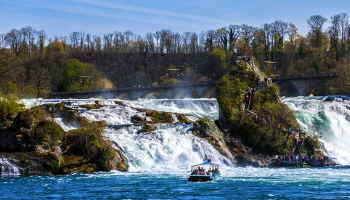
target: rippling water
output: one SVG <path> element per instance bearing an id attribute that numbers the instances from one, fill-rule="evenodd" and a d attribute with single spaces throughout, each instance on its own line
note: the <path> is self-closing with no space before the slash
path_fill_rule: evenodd
<path id="1" fill-rule="evenodd" d="M 146 199 L 259 199 L 321 199 L 350 198 L 350 168 L 346 167 L 322 168 L 287 169 L 281 168 L 277 169 L 257 168 L 233 168 L 229 171 L 225 171 L 221 177 L 212 182 L 202 183 L 191 183 L 187 181 L 187 174 L 181 174 L 177 175 L 171 174 L 160 174 L 126 173 L 118 172 L 98 173 L 87 175 L 43 176 L 21 177 L 4 177 L 0 178 L 0 195 L 1 199 L 10 199 L 14 198 L 25 199 L 36 199 L 40 198 L 61 199 Z"/>

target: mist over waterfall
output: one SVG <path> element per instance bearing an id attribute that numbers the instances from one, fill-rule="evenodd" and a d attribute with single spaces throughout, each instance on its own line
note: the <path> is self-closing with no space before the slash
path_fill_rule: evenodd
<path id="1" fill-rule="evenodd" d="M 336 98 L 332 101 L 324 101 L 325 97 L 295 97 L 291 98 L 285 98 L 283 101 L 294 111 L 297 118 L 303 129 L 309 133 L 318 135 L 325 146 L 328 156 L 334 159 L 338 163 L 344 165 L 350 165 L 350 101 L 339 98 Z"/>

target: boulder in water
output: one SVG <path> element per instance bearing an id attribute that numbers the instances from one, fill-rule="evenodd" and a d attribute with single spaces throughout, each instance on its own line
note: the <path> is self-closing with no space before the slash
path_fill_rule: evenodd
<path id="1" fill-rule="evenodd" d="M 138 134 L 147 132 L 151 132 L 156 130 L 156 126 L 154 125 L 150 125 L 146 124 L 144 125 L 143 125 L 142 129 L 137 132 Z"/>
<path id="2" fill-rule="evenodd" d="M 223 155 L 229 159 L 230 159 L 232 163 L 236 163 L 235 159 L 229 150 L 224 139 L 223 133 L 220 130 L 214 122 L 207 118 L 201 118 L 195 122 L 193 126 L 193 131 L 192 131 L 194 135 L 201 138 L 205 138 L 209 143 Z"/>

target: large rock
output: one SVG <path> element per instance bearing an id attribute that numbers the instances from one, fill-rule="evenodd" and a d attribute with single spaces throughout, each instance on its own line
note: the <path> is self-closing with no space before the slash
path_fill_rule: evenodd
<path id="1" fill-rule="evenodd" d="M 157 124 L 161 123 L 174 124 L 192 124 L 193 122 L 186 117 L 186 115 L 179 113 L 175 113 L 162 111 L 158 111 L 154 110 L 137 108 L 132 108 L 134 109 L 145 114 L 146 117 L 138 116 L 140 115 L 135 115 L 131 117 L 131 121 L 134 123 L 145 124 Z"/>
<path id="2" fill-rule="evenodd" d="M 227 139 L 237 139 L 241 140 L 243 144 L 252 148 L 256 152 L 269 155 L 278 154 L 295 154 L 298 149 L 296 148 L 301 141 L 296 139 L 286 131 L 291 128 L 297 136 L 301 131 L 299 125 L 292 111 L 279 99 L 278 88 L 275 84 L 271 84 L 264 88 L 254 93 L 251 104 L 250 110 L 245 109 L 245 95 L 247 87 L 255 87 L 258 85 L 259 77 L 255 70 L 244 65 L 236 65 L 230 73 L 224 76 L 217 86 L 217 98 L 220 109 L 220 125 L 228 130 Z M 312 147 L 307 149 L 308 153 L 313 153 L 311 150 L 317 148 L 317 140 Z"/>
<path id="3" fill-rule="evenodd" d="M 201 118 L 195 122 L 193 126 L 193 134 L 198 137 L 203 138 L 205 138 L 213 147 L 219 151 L 222 155 L 231 160 L 232 163 L 236 164 L 236 161 L 234 157 L 231 153 L 226 144 L 223 134 L 213 121 L 207 118 Z"/>
<path id="4" fill-rule="evenodd" d="M 53 105 L 48 105 L 38 106 L 18 113 L 9 127 L 4 129 L 5 131 L 0 134 L 0 156 L 4 156 L 8 157 L 10 161 L 19 167 L 21 174 L 29 175 L 34 174 L 45 174 L 90 173 L 96 171 L 107 171 L 115 169 L 122 171 L 128 170 L 128 162 L 123 153 L 121 148 L 112 148 L 118 145 L 106 139 L 103 135 L 103 131 L 107 124 L 105 121 L 89 122 L 86 118 L 80 117 L 76 111 L 68 107 L 63 103 Z M 52 119 L 55 117 L 62 117 L 64 121 L 78 125 L 77 129 L 66 132 Z"/>
<path id="5" fill-rule="evenodd" d="M 270 165 L 270 160 L 263 156 L 253 153 L 251 148 L 245 146 L 238 140 L 234 140 L 226 138 L 225 135 L 214 122 L 207 118 L 201 118 L 194 123 L 193 130 L 193 134 L 198 137 L 206 139 L 213 147 L 219 151 L 222 155 L 231 160 L 231 162 L 237 166 L 251 166 L 264 167 Z"/>

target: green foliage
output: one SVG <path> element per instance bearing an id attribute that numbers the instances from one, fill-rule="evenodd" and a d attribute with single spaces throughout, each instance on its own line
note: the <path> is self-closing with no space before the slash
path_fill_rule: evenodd
<path id="1" fill-rule="evenodd" d="M 244 102 L 244 95 L 248 86 L 251 87 L 255 86 L 259 80 L 255 73 L 244 65 L 238 65 L 233 67 L 231 71 L 221 79 L 217 86 L 217 90 L 216 94 L 219 105 L 221 110 L 226 118 L 228 118 L 233 115 L 242 110 L 242 105 Z"/>
<path id="2" fill-rule="evenodd" d="M 43 107 L 41 106 L 36 106 L 22 112 L 19 112 L 15 119 L 14 119 L 13 123 L 11 127 L 12 130 L 17 130 L 26 129 L 31 130 L 37 124 L 41 121 L 47 120 L 46 119 L 47 115 Z"/>
<path id="3" fill-rule="evenodd" d="M 29 85 L 24 88 L 24 92 L 23 96 L 26 98 L 36 98 L 38 93 L 38 90 L 32 86 L 30 85 Z"/>
<path id="4" fill-rule="evenodd" d="M 103 87 L 103 80 L 100 73 L 97 70 L 94 65 L 86 63 L 83 63 L 76 59 L 69 59 L 67 63 L 64 68 L 62 84 L 62 88 L 66 91 L 81 91 L 98 89 L 102 89 Z"/>
<path id="5" fill-rule="evenodd" d="M 111 147 L 111 143 L 103 138 L 102 134 L 105 124 L 100 122 L 92 122 L 85 126 L 69 131 L 66 135 L 65 139 L 64 148 L 67 154 L 71 154 L 80 156 L 84 156 L 96 164 L 98 170 L 110 170 L 113 165 L 111 161 L 115 159 L 116 154 L 115 150 Z"/>
<path id="6" fill-rule="evenodd" d="M 0 147 L 1 151 L 12 152 L 35 152 L 35 157 L 37 164 L 52 173 L 57 174 L 77 172 L 90 173 L 99 170 L 107 171 L 113 169 L 126 170 L 128 166 L 125 158 L 121 155 L 112 147 L 112 143 L 104 138 L 102 134 L 107 124 L 105 121 L 91 122 L 84 118 L 79 116 L 75 111 L 67 107 L 64 102 L 54 105 L 45 105 L 33 107 L 31 109 L 25 110 L 23 105 L 16 103 L 16 101 L 12 101 L 1 99 L 0 104 L 0 110 L 3 115 L 7 117 L 14 113 L 12 117 L 13 121 L 10 127 L 0 127 L 5 129 L 4 134 L 0 134 Z M 80 125 L 80 128 L 72 130 L 67 133 L 56 123 L 52 120 L 53 116 L 62 116 L 65 120 L 69 119 Z"/>
<path id="7" fill-rule="evenodd" d="M 5 99 L 1 97 L 0 98 L 0 130 L 3 130 L 9 127 L 10 126 L 17 115 L 18 113 L 24 111 L 25 108 L 23 104 L 19 103 L 18 104 L 18 100 L 13 98 Z"/>
<path id="8" fill-rule="evenodd" d="M 101 136 L 103 130 L 103 126 L 100 126 L 96 123 L 92 123 L 88 126 L 84 126 L 77 129 L 72 130 L 67 133 L 66 138 L 65 138 L 68 152 L 66 153 L 82 156 L 86 155 L 90 158 L 92 158 L 96 156 L 98 152 L 101 147 L 98 140 Z"/>
<path id="9" fill-rule="evenodd" d="M 62 85 L 64 90 L 67 91 L 77 91 L 82 90 L 81 81 L 82 81 L 81 76 L 83 76 L 83 63 L 76 59 L 69 59 L 64 69 L 63 76 Z"/>
<path id="10" fill-rule="evenodd" d="M 55 146 L 59 146 L 61 142 L 64 132 L 62 128 L 56 123 L 53 121 L 44 120 L 39 122 L 34 129 L 34 133 L 31 138 L 32 143 L 42 145 L 43 148 L 49 150 L 53 150 L 54 145 Z"/>
<path id="11" fill-rule="evenodd" d="M 304 139 L 304 148 L 301 150 L 306 153 L 310 156 L 313 155 L 311 156 L 316 156 L 316 152 L 319 148 L 320 150 L 320 144 L 319 140 L 317 136 L 306 136 Z"/>
<path id="12" fill-rule="evenodd" d="M 258 82 L 258 78 L 254 71 L 242 65 L 239 65 L 234 67 L 230 73 L 224 76 L 217 86 L 217 98 L 222 116 L 221 115 L 221 120 L 231 129 L 230 134 L 235 137 L 240 137 L 248 145 L 260 151 L 271 154 L 281 154 L 292 153 L 293 147 L 294 147 L 293 138 L 286 133 L 283 129 L 290 128 L 299 129 L 299 126 L 291 110 L 279 100 L 278 91 L 278 87 L 273 84 L 259 91 L 254 93 L 251 109 L 253 111 L 249 112 L 244 110 L 244 96 L 247 87 L 255 87 Z M 276 128 L 278 123 L 281 128 Z"/>

